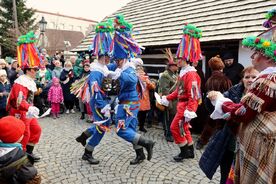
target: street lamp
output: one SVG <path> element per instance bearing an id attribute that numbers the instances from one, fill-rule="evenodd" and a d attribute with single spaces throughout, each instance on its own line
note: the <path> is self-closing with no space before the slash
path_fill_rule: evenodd
<path id="1" fill-rule="evenodd" d="M 39 46 L 42 48 L 46 47 L 45 44 L 46 40 L 45 42 L 45 36 L 46 38 L 45 34 L 47 22 L 43 16 L 42 16 L 41 20 L 37 23 L 39 23 L 40 34 L 39 35 L 39 40 L 37 44 Z"/>
<path id="2" fill-rule="evenodd" d="M 42 18 L 39 22 L 39 24 L 40 32 L 43 33 L 47 30 L 46 29 L 47 22 L 43 16 L 42 17 Z"/>

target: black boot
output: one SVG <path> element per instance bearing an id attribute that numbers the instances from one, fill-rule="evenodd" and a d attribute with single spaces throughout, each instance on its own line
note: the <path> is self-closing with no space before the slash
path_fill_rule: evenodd
<path id="1" fill-rule="evenodd" d="M 82 111 L 80 119 L 82 120 L 85 119 L 85 113 L 83 112 Z"/>
<path id="2" fill-rule="evenodd" d="M 90 164 L 95 165 L 99 164 L 99 160 L 98 160 L 94 158 L 93 158 L 92 154 L 93 152 L 86 149 L 85 148 L 85 152 L 82 157 L 83 160 L 87 160 Z"/>
<path id="3" fill-rule="evenodd" d="M 146 158 L 144 152 L 143 153 L 143 148 L 139 148 L 141 149 L 137 149 L 135 150 L 136 154 L 136 158 L 134 160 L 130 161 L 130 165 L 135 165 L 140 163 Z"/>
<path id="4" fill-rule="evenodd" d="M 193 144 L 191 145 L 189 145 L 188 148 L 188 154 L 189 152 L 188 157 L 189 158 L 194 158 L 195 157 L 194 152 L 194 148 Z"/>
<path id="5" fill-rule="evenodd" d="M 29 157 L 31 157 L 34 162 L 38 162 L 40 159 L 40 158 L 34 155 L 33 152 L 34 146 L 28 145 L 26 147 L 26 152 Z"/>
<path id="6" fill-rule="evenodd" d="M 81 135 L 76 138 L 76 141 L 80 143 L 84 146 L 86 145 L 86 140 L 90 137 L 88 136 L 83 132 Z"/>
<path id="7" fill-rule="evenodd" d="M 180 162 L 184 160 L 182 159 L 189 158 L 189 150 L 188 145 L 186 145 L 181 147 L 180 146 L 180 151 L 181 151 L 179 155 L 173 157 L 173 158 L 176 162 Z"/>
<path id="8" fill-rule="evenodd" d="M 141 136 L 139 139 L 138 144 L 138 145 L 143 146 L 146 150 L 148 155 L 147 156 L 147 160 L 151 160 L 153 152 L 153 147 L 155 143 L 156 142 L 151 141 L 153 140 L 145 139 L 145 138 Z"/>

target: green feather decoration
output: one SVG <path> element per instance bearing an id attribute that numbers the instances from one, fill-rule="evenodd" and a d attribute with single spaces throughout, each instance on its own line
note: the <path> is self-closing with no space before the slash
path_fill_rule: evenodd
<path id="1" fill-rule="evenodd" d="M 96 25 L 96 30 L 95 28 L 96 33 L 103 32 L 113 32 L 114 30 L 113 21 L 110 19 L 109 19 L 106 21 L 101 22 Z"/>
<path id="2" fill-rule="evenodd" d="M 36 41 L 36 37 L 33 31 L 31 31 L 25 35 L 21 35 L 18 39 L 17 41 L 17 45 L 32 43 L 35 43 Z"/>
<path id="3" fill-rule="evenodd" d="M 195 38 L 200 38 L 202 37 L 202 33 L 201 29 L 200 29 L 195 26 L 191 24 L 185 24 L 183 29 L 183 33 Z"/>
<path id="4" fill-rule="evenodd" d="M 276 43 L 275 43 L 270 40 L 266 40 L 262 38 L 254 36 L 250 36 L 245 38 L 242 40 L 242 45 L 246 47 L 255 49 L 261 52 L 266 56 L 273 59 L 276 63 Z"/>

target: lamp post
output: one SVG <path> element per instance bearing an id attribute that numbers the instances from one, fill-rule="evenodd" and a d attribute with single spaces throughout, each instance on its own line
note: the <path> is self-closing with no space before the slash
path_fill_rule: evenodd
<path id="1" fill-rule="evenodd" d="M 44 48 L 44 44 L 45 34 L 47 23 L 47 22 L 43 16 L 42 17 L 42 18 L 39 22 L 40 35 L 42 40 L 41 47 Z"/>

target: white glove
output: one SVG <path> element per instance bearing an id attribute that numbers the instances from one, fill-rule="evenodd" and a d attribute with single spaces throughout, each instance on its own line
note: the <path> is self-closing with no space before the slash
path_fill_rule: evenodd
<path id="1" fill-rule="evenodd" d="M 121 74 L 122 70 L 119 68 L 117 68 L 114 72 L 112 71 L 109 72 L 108 77 L 114 79 L 115 80 L 119 78 Z"/>
<path id="2" fill-rule="evenodd" d="M 161 100 L 161 104 L 168 107 L 169 106 L 169 102 L 166 97 L 167 96 L 162 96 Z"/>
<path id="3" fill-rule="evenodd" d="M 101 109 L 101 113 L 103 113 L 105 117 L 110 118 L 110 112 L 111 108 L 110 104 L 108 104 L 103 108 Z"/>
<path id="4" fill-rule="evenodd" d="M 197 117 L 196 113 L 192 111 L 190 111 L 186 109 L 184 112 L 185 123 L 186 122 L 190 122 L 192 119 Z"/>
<path id="5" fill-rule="evenodd" d="M 26 116 L 29 118 L 34 118 L 32 117 L 38 118 L 39 114 L 39 109 L 38 108 L 34 106 L 30 106 L 28 109 Z"/>

